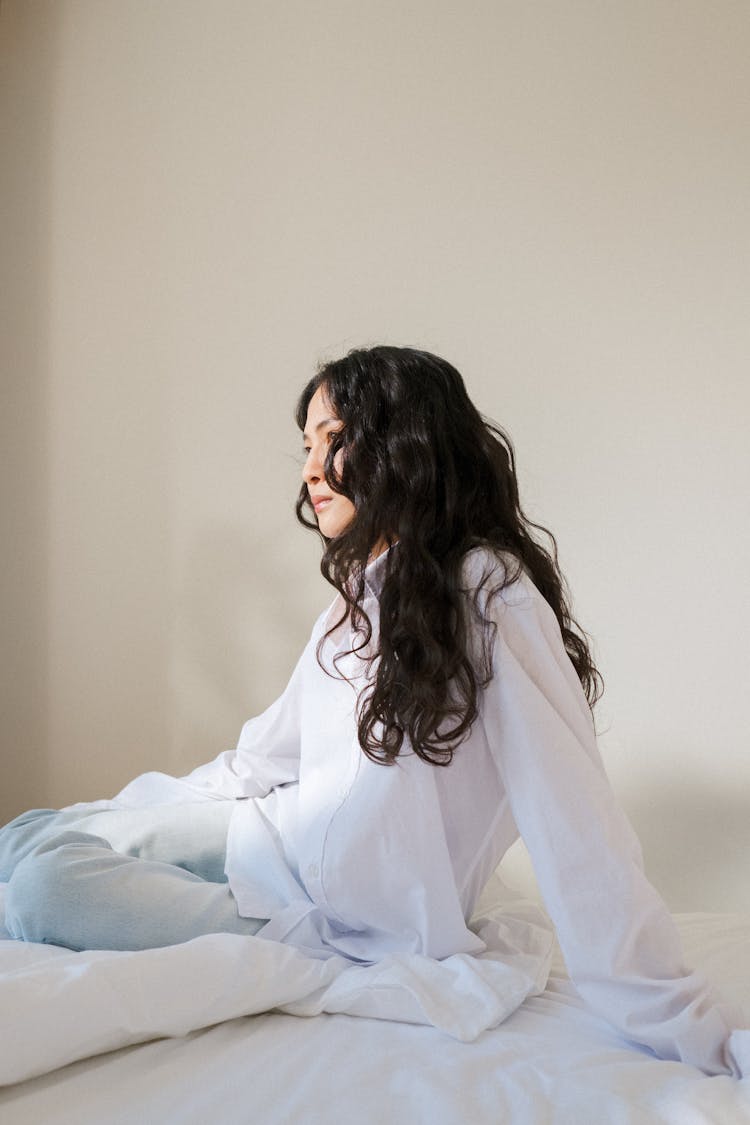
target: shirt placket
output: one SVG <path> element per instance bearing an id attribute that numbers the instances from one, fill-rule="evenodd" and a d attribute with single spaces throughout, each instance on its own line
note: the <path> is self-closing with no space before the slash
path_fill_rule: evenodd
<path id="1" fill-rule="evenodd" d="M 361 762 L 361 752 L 358 745 L 347 743 L 320 766 L 320 775 L 317 781 L 321 803 L 320 811 L 307 835 L 307 856 L 301 872 L 306 889 L 312 900 L 330 917 L 342 922 L 332 905 L 329 896 L 329 891 L 335 895 L 335 886 L 329 886 L 326 876 L 326 848 L 328 833 L 333 820 L 337 815 L 341 815 L 359 770 Z M 351 656 L 339 662 L 339 670 L 346 677 L 361 675 L 361 660 Z M 347 693 L 346 703 L 350 701 L 352 689 L 349 684 L 341 682 L 336 690 Z M 347 735 L 351 738 L 351 724 L 346 724 Z M 331 739 L 331 745 L 335 747 L 335 739 Z"/>

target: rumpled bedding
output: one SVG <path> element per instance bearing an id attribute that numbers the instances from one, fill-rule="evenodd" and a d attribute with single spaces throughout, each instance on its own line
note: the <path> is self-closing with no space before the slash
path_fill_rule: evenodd
<path id="1" fill-rule="evenodd" d="M 0 940 L 0 1085 L 19 1082 L 83 1058 L 159 1037 L 175 1037 L 235 1018 L 277 1009 L 298 1016 L 338 1013 L 432 1026 L 465 1043 L 506 1019 L 529 996 L 545 989 L 554 941 L 543 913 L 530 903 L 516 902 L 513 916 L 508 916 L 501 888 L 494 888 L 499 897 L 488 896 L 472 926 L 489 948 L 481 956 L 457 955 L 438 961 L 414 954 L 389 955 L 375 964 L 358 964 L 337 955 L 323 960 L 284 944 L 256 937 L 216 934 L 166 948 L 134 952 L 72 952 L 56 947 Z"/>
<path id="2" fill-rule="evenodd" d="M 132 1125 L 133 1120 L 202 1125 L 208 1120 L 240 1125 L 255 1117 L 273 1125 L 296 1121 L 335 1122 L 430 1121 L 432 1125 L 495 1125 L 499 1121 L 531 1125 L 739 1125 L 750 1122 L 750 1082 L 708 1076 L 690 1065 L 662 1061 L 626 1042 L 582 1004 L 555 951 L 546 989 L 529 995 L 498 1024 L 466 1043 L 479 1026 L 511 1007 L 523 990 L 522 970 L 502 1000 L 485 977 L 486 1003 L 473 1025 L 461 1023 L 458 1013 L 475 995 L 477 965 L 446 965 L 447 977 L 436 980 L 431 967 L 401 962 L 365 967 L 317 961 L 260 939 L 217 936 L 145 954 L 73 953 L 0 940 L 0 1008 L 2 1080 L 17 1083 L 0 1089 L 0 1121 L 8 1125 Z M 703 969 L 719 989 L 750 1013 L 750 915 L 678 915 L 687 961 Z M 360 1005 L 382 1016 L 398 1013 L 443 1020 L 445 1028 L 348 1016 Z M 314 1019 L 296 1019 L 278 1008 L 301 1014 L 325 1013 Z M 81 1060 L 52 1073 L 41 1073 L 74 1058 Z M 261 1013 L 250 1018 L 231 1018 L 241 1011 Z M 450 1002 L 442 986 L 450 983 Z"/>

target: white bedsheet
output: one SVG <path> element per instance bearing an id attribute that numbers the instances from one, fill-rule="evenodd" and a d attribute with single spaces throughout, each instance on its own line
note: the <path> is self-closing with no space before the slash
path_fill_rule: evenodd
<path id="1" fill-rule="evenodd" d="M 392 954 L 371 965 L 355 964 L 340 956 L 320 960 L 286 944 L 254 937 L 215 933 L 172 947 L 134 952 L 71 952 L 55 947 L 9 941 L 0 941 L 0 1085 L 18 1082 L 88 1056 L 160 1037 L 177 1037 L 226 1020 L 276 1009 L 304 1016 L 338 1012 L 393 1021 L 431 1025 L 462 1041 L 470 1041 L 514 1012 L 527 996 L 541 992 L 548 978 L 553 939 L 549 923 L 538 908 L 515 900 L 513 916 L 505 913 L 506 894 L 498 882 L 483 895 L 485 909 L 473 924 L 479 936 L 486 938 L 490 950 L 477 956 L 459 954 L 438 961 L 416 954 Z"/>
<path id="2" fill-rule="evenodd" d="M 558 964 L 544 993 L 530 997 L 500 1025 L 465 1043 L 434 1027 L 338 1014 L 302 1019 L 276 1012 L 231 1019 L 248 1001 L 247 988 L 255 986 L 254 1011 L 287 1001 L 310 1014 L 330 1005 L 349 1011 L 372 990 L 372 970 L 311 961 L 281 947 L 288 961 L 281 967 L 275 944 L 219 934 L 182 946 L 140 954 L 70 954 L 51 948 L 0 941 L 0 1023 L 5 1081 L 14 1067 L 38 1074 L 73 1057 L 82 1061 L 0 1090 L 0 1120 L 5 1125 L 45 1122 L 107 1125 L 122 1122 L 292 1122 L 427 1122 L 447 1125 L 554 1122 L 573 1125 L 664 1122 L 690 1125 L 750 1123 L 750 1083 L 706 1077 L 690 1066 L 658 1061 L 624 1043 L 609 1027 L 586 1011 Z M 679 919 L 689 960 L 701 966 L 750 1016 L 750 917 L 691 915 Z M 401 965 L 386 972 L 385 1008 L 408 997 L 418 1018 L 430 1000 L 429 980 L 409 992 Z M 173 1036 L 102 1055 L 96 1053 L 155 1033 Z M 198 1009 L 205 1023 L 226 1022 L 188 1031 Z M 253 943 L 254 976 L 249 976 L 246 942 Z M 357 984 L 345 980 L 350 973 L 364 973 Z"/>

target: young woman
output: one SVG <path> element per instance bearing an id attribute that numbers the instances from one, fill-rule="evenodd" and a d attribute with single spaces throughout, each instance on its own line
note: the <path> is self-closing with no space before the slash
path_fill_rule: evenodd
<path id="1" fill-rule="evenodd" d="M 338 594 L 318 620 L 284 695 L 266 713 L 244 725 L 238 747 L 181 779 L 146 773 L 112 801 L 24 814 L 0 833 L 0 877 L 8 878 L 7 925 L 14 937 L 81 948 L 140 948 L 176 943 L 210 931 L 246 933 L 293 944 L 316 955 L 371 963 L 391 953 L 417 953 L 435 959 L 482 952 L 486 946 L 469 924 L 480 892 L 519 831 L 527 846 L 571 976 L 587 1003 L 627 1037 L 664 1057 L 692 1062 L 710 1073 L 740 1073 L 728 1042 L 734 1017 L 715 1002 L 704 980 L 684 968 L 673 920 L 643 874 L 638 843 L 610 791 L 597 751 L 591 712 L 600 681 L 585 637 L 572 619 L 551 536 L 543 537 L 521 512 L 511 444 L 499 429 L 481 419 L 454 367 L 432 354 L 408 348 L 375 347 L 328 364 L 306 385 L 296 413 L 307 451 L 297 515 L 323 539 L 322 571 Z"/>

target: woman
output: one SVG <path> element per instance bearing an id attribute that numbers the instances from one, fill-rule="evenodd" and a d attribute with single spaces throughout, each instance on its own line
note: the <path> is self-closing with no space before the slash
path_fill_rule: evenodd
<path id="1" fill-rule="evenodd" d="M 572 978 L 586 1001 L 628 1038 L 664 1057 L 692 1062 L 710 1073 L 739 1073 L 728 1042 L 733 1017 L 715 1003 L 703 979 L 682 967 L 679 941 L 670 916 L 643 874 L 638 843 L 610 791 L 597 751 L 591 713 L 600 683 L 586 639 L 571 618 L 551 536 L 545 549 L 521 511 L 511 445 L 471 404 L 458 371 L 434 355 L 405 347 L 361 349 L 323 367 L 304 389 L 296 413 L 307 451 L 297 515 L 324 539 L 322 571 L 338 592 L 333 605 L 320 617 L 284 694 L 267 712 L 245 724 L 237 748 L 179 780 L 152 773 L 136 779 L 113 801 L 24 815 L 0 833 L 0 877 L 10 877 L 6 923 L 15 937 L 83 948 L 141 948 L 183 941 L 202 933 L 227 930 L 288 942 L 319 956 L 374 962 L 391 953 L 439 958 L 484 952 L 486 944 L 469 924 L 480 892 L 519 831 L 527 845 Z"/>

